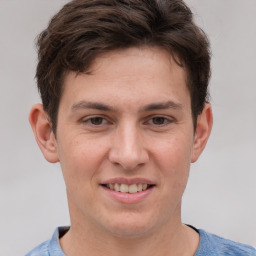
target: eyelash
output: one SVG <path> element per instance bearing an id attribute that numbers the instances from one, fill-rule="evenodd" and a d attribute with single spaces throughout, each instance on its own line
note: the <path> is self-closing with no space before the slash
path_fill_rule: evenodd
<path id="1" fill-rule="evenodd" d="M 161 127 L 163 127 L 174 122 L 173 119 L 165 117 L 166 116 L 162 116 L 158 115 L 160 116 L 153 116 L 149 118 L 151 119 L 147 119 L 149 120 L 145 122 L 146 124 L 149 123 L 154 126 Z M 152 122 L 155 120 L 158 120 L 156 119 L 160 119 L 164 122 L 160 124 L 156 124 Z"/>
<path id="2" fill-rule="evenodd" d="M 158 115 L 160 116 L 152 116 L 148 117 L 146 121 L 142 124 L 148 125 L 147 124 L 157 127 L 163 127 L 174 122 L 174 120 L 173 119 L 162 116 Z M 111 124 L 112 123 L 105 118 L 106 117 L 98 116 L 92 116 L 82 120 L 83 125 L 84 124 L 89 124 L 90 126 L 97 127 L 101 127 L 107 124 Z M 162 121 L 162 123 L 158 124 L 157 124 L 153 122 L 158 120 L 158 121 Z M 96 122 L 100 121 L 101 122 L 97 124 L 95 124 L 95 120 Z"/>
<path id="3" fill-rule="evenodd" d="M 95 127 L 104 125 L 105 124 L 110 121 L 107 120 L 107 119 L 101 116 L 92 116 L 83 120 L 82 121 L 83 124 L 88 124 Z M 96 120 L 99 119 L 101 120 L 100 124 L 95 124 L 94 125 L 93 120 L 95 121 Z"/>

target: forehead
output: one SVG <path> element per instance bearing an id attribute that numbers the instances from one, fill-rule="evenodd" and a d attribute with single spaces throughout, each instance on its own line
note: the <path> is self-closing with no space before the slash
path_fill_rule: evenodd
<path id="1" fill-rule="evenodd" d="M 96 101 L 99 97 L 103 99 L 127 102 L 129 101 L 133 104 L 137 102 L 148 100 L 149 101 L 156 101 L 159 96 L 166 100 L 170 97 L 177 98 L 176 101 L 181 100 L 183 94 L 188 94 L 188 90 L 186 84 L 186 70 L 182 67 L 178 65 L 171 55 L 164 49 L 156 47 L 145 47 L 143 48 L 131 48 L 111 51 L 100 55 L 94 60 L 87 72 L 78 74 L 71 72 L 67 75 L 64 84 L 64 93 L 61 101 L 65 100 L 76 101 L 85 97 Z M 190 101 L 189 97 L 185 101 Z"/>
<path id="2" fill-rule="evenodd" d="M 106 67 L 109 69 L 114 68 L 117 75 L 134 74 L 139 72 L 143 73 L 147 68 L 148 72 L 147 71 L 148 75 L 154 76 L 154 75 L 166 72 L 172 73 L 177 71 L 181 74 L 186 76 L 186 69 L 182 67 L 179 63 L 179 58 L 176 54 L 172 54 L 163 48 L 155 46 L 155 47 L 142 46 L 140 47 L 133 47 L 121 49 L 114 50 L 100 54 L 93 60 L 91 65 L 85 73 L 95 75 L 98 71 L 103 72 L 105 69 L 107 73 Z"/>

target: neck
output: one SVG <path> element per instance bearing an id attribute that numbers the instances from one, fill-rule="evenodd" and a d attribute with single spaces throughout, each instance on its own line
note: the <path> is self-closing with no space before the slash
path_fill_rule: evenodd
<path id="1" fill-rule="evenodd" d="M 65 254 L 69 256 L 81 256 L 83 255 L 98 256 L 102 255 L 107 256 L 130 256 L 131 254 L 134 256 L 160 256 L 165 255 L 172 256 L 189 256 L 194 255 L 199 243 L 199 236 L 196 231 L 187 226 L 182 224 L 180 218 L 179 220 L 171 221 L 165 224 L 163 228 L 156 231 L 149 232 L 135 237 L 124 237 L 113 234 L 109 232 L 103 232 L 96 227 L 89 221 L 83 225 L 81 223 L 71 222 L 71 227 L 68 233 L 60 239 L 60 244 Z"/>

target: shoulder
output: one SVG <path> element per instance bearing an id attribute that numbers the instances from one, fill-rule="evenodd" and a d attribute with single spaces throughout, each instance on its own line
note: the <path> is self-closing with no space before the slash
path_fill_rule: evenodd
<path id="1" fill-rule="evenodd" d="M 200 242 L 199 246 L 198 251 L 195 256 L 212 255 L 217 256 L 256 256 L 256 250 L 252 247 L 251 246 L 232 241 L 213 234 L 211 234 L 205 231 L 200 229 L 199 231 L 200 235 Z"/>
<path id="2" fill-rule="evenodd" d="M 50 240 L 47 241 L 41 244 L 32 250 L 32 251 L 25 255 L 26 256 L 49 256 L 49 242 Z"/>
<path id="3" fill-rule="evenodd" d="M 69 227 L 57 227 L 51 239 L 41 244 L 32 250 L 32 251 L 25 255 L 26 256 L 65 256 L 65 255 L 62 250 L 59 243 L 59 238 L 65 234 L 69 229 Z"/>

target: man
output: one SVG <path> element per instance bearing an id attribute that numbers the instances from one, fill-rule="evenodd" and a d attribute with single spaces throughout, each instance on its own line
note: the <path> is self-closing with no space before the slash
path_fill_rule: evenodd
<path id="1" fill-rule="evenodd" d="M 173 0 L 76 0 L 65 5 L 61 11 L 53 17 L 47 29 L 42 32 L 38 39 L 38 53 L 39 59 L 36 76 L 43 104 L 33 106 L 29 118 L 38 144 L 47 161 L 60 163 L 66 185 L 71 223 L 71 227 L 61 227 L 56 230 L 52 238 L 35 249 L 27 255 L 66 255 L 71 256 L 90 255 L 152 255 L 157 256 L 168 255 L 256 255 L 256 251 L 252 247 L 236 243 L 183 224 L 181 218 L 181 201 L 189 174 L 190 164 L 196 161 L 206 145 L 212 126 L 212 113 L 208 98 L 208 85 L 210 73 L 210 57 L 208 40 L 202 31 L 193 23 L 191 10 L 181 1 Z"/>

